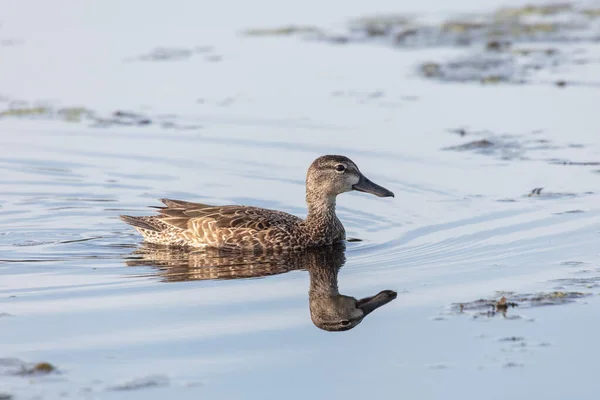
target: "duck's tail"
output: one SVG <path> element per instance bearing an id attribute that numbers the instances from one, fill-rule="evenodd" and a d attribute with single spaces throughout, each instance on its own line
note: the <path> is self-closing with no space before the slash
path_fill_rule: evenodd
<path id="1" fill-rule="evenodd" d="M 137 229 L 143 234 L 142 230 L 156 232 L 161 232 L 164 228 L 164 223 L 160 222 L 156 217 L 150 217 L 146 216 L 138 217 L 124 215 L 120 215 L 119 218 L 128 224 L 132 226 Z"/>

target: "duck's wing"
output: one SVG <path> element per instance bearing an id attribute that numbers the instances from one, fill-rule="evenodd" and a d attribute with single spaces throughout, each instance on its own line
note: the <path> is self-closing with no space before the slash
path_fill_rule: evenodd
<path id="1" fill-rule="evenodd" d="M 175 200 L 163 198 L 159 200 L 169 208 L 177 208 L 198 209 L 207 208 L 213 206 L 202 203 L 189 202 L 180 200 Z M 162 207 L 154 207 L 157 208 L 164 208 Z"/>
<path id="2" fill-rule="evenodd" d="M 276 226 L 284 226 L 301 222 L 300 218 L 283 212 L 256 207 L 231 205 L 225 206 L 217 206 L 166 199 L 160 199 L 167 206 L 159 208 L 159 217 L 161 221 L 169 225 L 185 230 L 190 229 L 194 230 L 207 229 L 209 222 L 213 228 L 218 228 L 234 230 L 240 229 L 263 230 Z"/>

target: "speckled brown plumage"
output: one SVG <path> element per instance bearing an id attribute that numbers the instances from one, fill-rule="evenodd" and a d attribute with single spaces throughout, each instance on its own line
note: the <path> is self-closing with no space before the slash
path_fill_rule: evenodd
<path id="1" fill-rule="evenodd" d="M 166 282 L 174 282 L 203 280 L 256 278 L 280 274 L 295 270 L 306 270 L 310 273 L 309 307 L 311 319 L 315 326 L 328 331 L 342 331 L 350 329 L 359 324 L 366 315 L 396 298 L 396 292 L 389 290 L 380 291 L 377 295 L 361 299 L 342 294 L 338 291 L 338 272 L 345 262 L 345 245 L 342 243 L 337 245 L 309 248 L 298 251 L 273 251 L 269 249 L 251 253 L 236 253 L 222 252 L 217 249 L 207 249 L 200 251 L 192 251 L 188 248 L 172 248 L 148 244 L 144 244 L 135 250 L 125 263 L 130 266 L 151 266 L 157 268 L 157 274 Z"/>
<path id="2" fill-rule="evenodd" d="M 216 206 L 170 199 L 160 199 L 166 207 L 158 207 L 158 215 L 141 217 L 121 216 L 121 219 L 136 228 L 149 243 L 173 246 L 205 247 L 232 250 L 257 250 L 266 248 L 278 250 L 293 249 L 329 245 L 345 240 L 345 229 L 335 214 L 336 195 L 353 190 L 365 191 L 381 197 L 393 196 L 393 193 L 368 180 L 351 160 L 343 156 L 321 156 L 314 161 L 307 172 L 306 197 L 308 208 L 308 214 L 305 220 L 283 212 L 255 207 L 234 205 Z"/>

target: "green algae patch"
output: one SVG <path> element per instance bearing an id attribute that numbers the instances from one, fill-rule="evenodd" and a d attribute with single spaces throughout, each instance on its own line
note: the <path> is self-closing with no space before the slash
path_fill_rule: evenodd
<path id="1" fill-rule="evenodd" d="M 600 18 L 600 8 L 595 8 L 597 9 L 585 9 L 581 10 L 581 13 L 591 18 Z"/>
<path id="2" fill-rule="evenodd" d="M 0 117 L 4 118 L 5 117 L 16 117 L 20 118 L 27 117 L 33 117 L 44 116 L 48 115 L 52 113 L 51 109 L 47 107 L 25 107 L 21 108 L 10 108 L 6 110 L 0 112 Z"/>
<path id="3" fill-rule="evenodd" d="M 12 107 L 2 111 L 0 111 L 0 118 L 11 118 L 34 119 L 44 118 L 51 119 L 60 119 L 67 122 L 80 122 L 85 119 L 90 119 L 94 117 L 94 113 L 90 110 L 83 107 L 68 107 L 56 109 L 46 106 L 36 106 L 26 107 Z"/>
<path id="4" fill-rule="evenodd" d="M 269 29 L 256 29 L 245 31 L 248 36 L 290 36 L 303 33 L 309 38 L 333 43 L 360 44 L 371 42 L 377 45 L 388 45 L 402 50 L 436 48 L 455 48 L 461 50 L 461 55 L 446 59 L 424 61 L 416 65 L 416 73 L 424 78 L 445 82 L 477 83 L 484 85 L 541 83 L 563 88 L 567 85 L 567 80 L 559 76 L 555 79 L 542 78 L 544 71 L 559 74 L 573 66 L 586 63 L 598 63 L 599 59 L 590 52 L 582 51 L 581 44 L 596 44 L 600 35 L 600 9 L 580 6 L 569 2 L 504 7 L 485 13 L 473 13 L 442 19 L 423 18 L 415 15 L 391 14 L 382 14 L 353 19 L 348 24 L 346 30 L 334 33 L 314 27 L 285 26 Z M 598 85 L 598 82 L 569 82 L 569 85 Z"/>
<path id="5" fill-rule="evenodd" d="M 584 62 L 598 62 L 593 57 L 586 55 L 582 57 L 576 56 L 577 50 L 575 46 L 584 43 L 595 43 L 600 34 L 600 13 L 595 9 L 580 9 L 569 3 L 564 4 L 532 5 L 510 8 L 502 8 L 490 14 L 474 15 L 444 22 L 438 25 L 425 25 L 413 27 L 412 46 L 417 47 L 441 46 L 446 47 L 461 47 L 468 50 L 463 55 L 453 59 L 441 61 L 427 61 L 417 67 L 420 75 L 426 78 L 454 82 L 478 82 L 482 84 L 516 83 L 521 84 L 534 82 L 538 71 L 551 70 Z M 558 79 L 553 82 L 557 87 L 566 87 L 566 79 Z M 395 46 L 410 45 L 396 41 Z"/>
<path id="6" fill-rule="evenodd" d="M 494 13 L 494 16 L 500 19 L 530 16 L 543 16 L 554 15 L 570 11 L 573 9 L 573 5 L 569 3 L 553 3 L 551 4 L 536 4 L 534 5 L 530 4 L 519 7 L 505 7 L 498 10 Z"/>
<path id="7" fill-rule="evenodd" d="M 244 35 L 249 36 L 288 36 L 298 34 L 316 34 L 321 32 L 318 28 L 310 26 L 297 26 L 291 25 L 289 26 L 284 26 L 272 28 L 254 29 L 249 29 L 243 32 Z"/>
<path id="8" fill-rule="evenodd" d="M 13 106 L 4 110 L 0 110 L 0 119 L 4 118 L 8 119 L 10 118 L 40 120 L 56 120 L 71 123 L 86 123 L 89 127 L 104 128 L 116 126 L 141 126 L 156 125 L 164 129 L 179 130 L 197 130 L 202 128 L 202 125 L 194 124 L 182 123 L 177 115 L 172 115 L 151 118 L 142 113 L 122 110 L 117 110 L 107 114 L 98 113 L 88 108 L 80 106 L 55 107 L 43 106 L 31 106 L 26 105 L 18 107 Z"/>
<path id="9" fill-rule="evenodd" d="M 77 123 L 82 121 L 86 119 L 90 119 L 94 117 L 94 113 L 90 110 L 83 107 L 65 107 L 67 108 L 62 108 L 57 111 L 57 114 L 59 118 L 67 122 Z"/>
<path id="10" fill-rule="evenodd" d="M 350 22 L 350 30 L 363 30 L 368 37 L 384 37 L 390 34 L 399 28 L 399 27 L 410 28 L 414 21 L 411 17 L 399 14 L 397 15 L 391 14 L 393 15 L 378 15 L 356 19 Z"/>

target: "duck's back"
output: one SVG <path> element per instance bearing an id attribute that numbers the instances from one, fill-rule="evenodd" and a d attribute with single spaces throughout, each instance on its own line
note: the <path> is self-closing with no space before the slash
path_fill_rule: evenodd
<path id="1" fill-rule="evenodd" d="M 159 215 L 142 217 L 120 216 L 123 220 L 136 228 L 148 242 L 156 244 L 201 247 L 210 247 L 226 249 L 257 249 L 264 248 L 283 249 L 306 246 L 307 237 L 302 227 L 302 219 L 284 212 L 248 206 L 212 206 L 204 204 L 166 199 L 160 199 L 167 207 L 158 207 Z"/>

